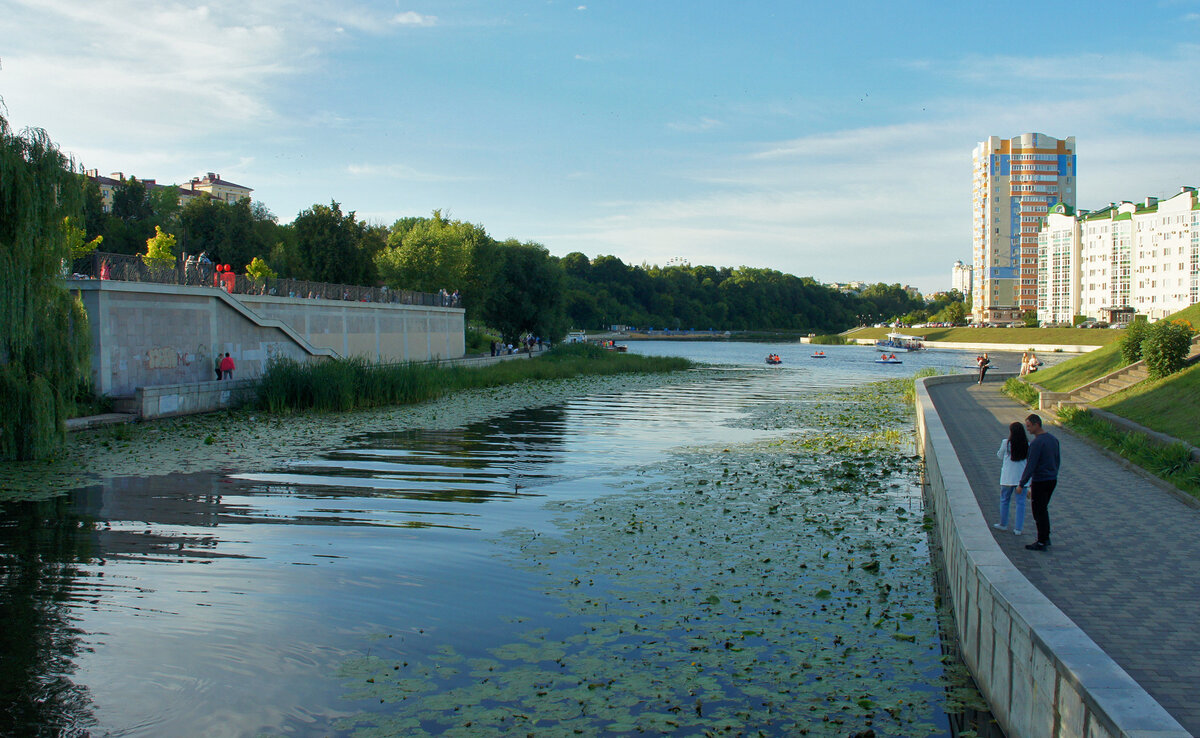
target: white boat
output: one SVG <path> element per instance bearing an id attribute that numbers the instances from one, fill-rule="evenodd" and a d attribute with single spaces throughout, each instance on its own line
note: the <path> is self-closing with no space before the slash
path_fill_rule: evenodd
<path id="1" fill-rule="evenodd" d="M 878 341 L 875 344 L 876 349 L 884 353 L 905 352 L 924 350 L 923 337 L 907 335 L 898 333 L 888 333 L 886 340 Z"/>

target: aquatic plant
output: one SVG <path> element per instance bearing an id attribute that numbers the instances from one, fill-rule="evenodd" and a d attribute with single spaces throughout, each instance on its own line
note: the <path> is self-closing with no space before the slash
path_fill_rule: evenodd
<path id="1" fill-rule="evenodd" d="M 366 653 L 341 665 L 346 698 L 362 706 L 336 726 L 357 736 L 494 734 L 513 731 L 542 735 L 661 733 L 702 734 L 848 734 L 874 726 L 888 734 L 922 735 L 940 732 L 930 719 L 952 692 L 958 704 L 980 702 L 964 672 L 943 669 L 919 481 L 919 460 L 904 447 L 911 444 L 911 413 L 903 403 L 903 381 L 752 408 L 752 424 L 767 419 L 796 431 L 783 438 L 741 445 L 680 449 L 665 462 L 641 469 L 627 487 L 598 499 L 548 503 L 559 519 L 557 532 L 512 529 L 496 542 L 502 556 L 535 577 L 552 622 L 532 628 L 518 614 L 495 627 L 508 635 L 481 652 L 430 646 L 413 634 L 380 634 Z"/>
<path id="2" fill-rule="evenodd" d="M 559 346 L 545 355 L 529 359 L 515 359 L 479 367 L 449 366 L 427 363 L 377 364 L 361 358 L 341 359 L 304 363 L 289 359 L 273 359 L 257 384 L 258 406 L 272 413 L 285 413 L 298 410 L 342 411 L 372 407 L 412 404 L 440 397 L 447 393 L 465 389 L 492 387 L 532 380 L 557 379 L 577 376 L 676 371 L 691 367 L 693 363 L 683 358 L 651 357 L 606 351 L 596 346 Z"/>

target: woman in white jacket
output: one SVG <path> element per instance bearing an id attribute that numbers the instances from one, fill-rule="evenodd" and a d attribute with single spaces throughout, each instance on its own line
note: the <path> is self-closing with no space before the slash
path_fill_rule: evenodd
<path id="1" fill-rule="evenodd" d="M 1026 497 L 1024 488 L 1018 486 L 1024 471 L 1028 454 L 1028 442 L 1023 424 L 1015 422 L 1009 425 L 1009 436 L 1003 440 L 996 454 L 1002 461 L 1000 484 L 1001 488 L 1000 505 L 1000 522 L 993 524 L 996 529 L 1008 529 L 1009 503 L 1013 501 L 1015 509 L 1014 534 L 1021 535 L 1026 511 Z"/>

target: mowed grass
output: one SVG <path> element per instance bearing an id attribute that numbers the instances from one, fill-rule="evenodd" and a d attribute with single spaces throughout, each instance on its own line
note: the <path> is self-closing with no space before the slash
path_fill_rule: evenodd
<path id="1" fill-rule="evenodd" d="M 1036 384 L 1049 391 L 1063 392 L 1072 390 L 1115 371 L 1125 365 L 1120 352 L 1120 342 L 1116 341 L 1083 355 L 1070 359 L 1055 366 L 1040 371 L 1029 377 L 1028 381 Z M 1195 327 L 1200 327 L 1200 303 L 1184 309 L 1170 316 L 1170 320 L 1185 320 Z M 1083 329 L 1082 333 L 1097 332 L 1113 333 L 1118 340 L 1125 334 L 1123 330 Z"/>
<path id="2" fill-rule="evenodd" d="M 1119 339 L 1123 334 L 1122 330 L 1065 328 L 977 328 L 959 327 L 955 328 L 915 328 L 896 331 L 908 335 L 922 336 L 923 340 L 965 343 L 976 343 L 1011 344 L 1019 348 L 1037 345 L 1067 345 L 1100 346 L 1108 345 Z M 894 329 L 880 328 L 862 328 L 843 334 L 848 339 L 882 339 Z"/>
<path id="3" fill-rule="evenodd" d="M 1094 403 L 1097 407 L 1188 443 L 1194 446 L 1200 446 L 1200 363 L 1161 380 L 1148 380 Z"/>
<path id="4" fill-rule="evenodd" d="M 1073 358 L 1054 366 L 1042 369 L 1027 377 L 1026 381 L 1037 385 L 1049 391 L 1063 392 L 1072 390 L 1119 369 L 1125 365 L 1121 355 L 1120 343 L 1113 343 L 1090 352 Z"/>

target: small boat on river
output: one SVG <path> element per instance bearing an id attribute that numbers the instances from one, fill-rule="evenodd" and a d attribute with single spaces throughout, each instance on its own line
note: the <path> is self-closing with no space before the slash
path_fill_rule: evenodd
<path id="1" fill-rule="evenodd" d="M 893 355 L 890 356 L 882 356 L 874 360 L 874 363 L 881 364 L 901 364 L 904 362 Z"/>
<path id="2" fill-rule="evenodd" d="M 888 333 L 886 340 L 878 341 L 875 344 L 876 349 L 884 353 L 905 352 L 910 352 L 924 350 L 923 337 L 907 335 L 898 333 Z"/>
<path id="3" fill-rule="evenodd" d="M 778 365 L 782 363 L 781 359 L 778 355 L 774 354 L 769 354 L 766 358 L 766 363 L 769 365 Z"/>
<path id="4" fill-rule="evenodd" d="M 817 359 L 821 359 L 828 358 L 824 351 L 818 351 L 811 354 L 811 358 Z"/>

